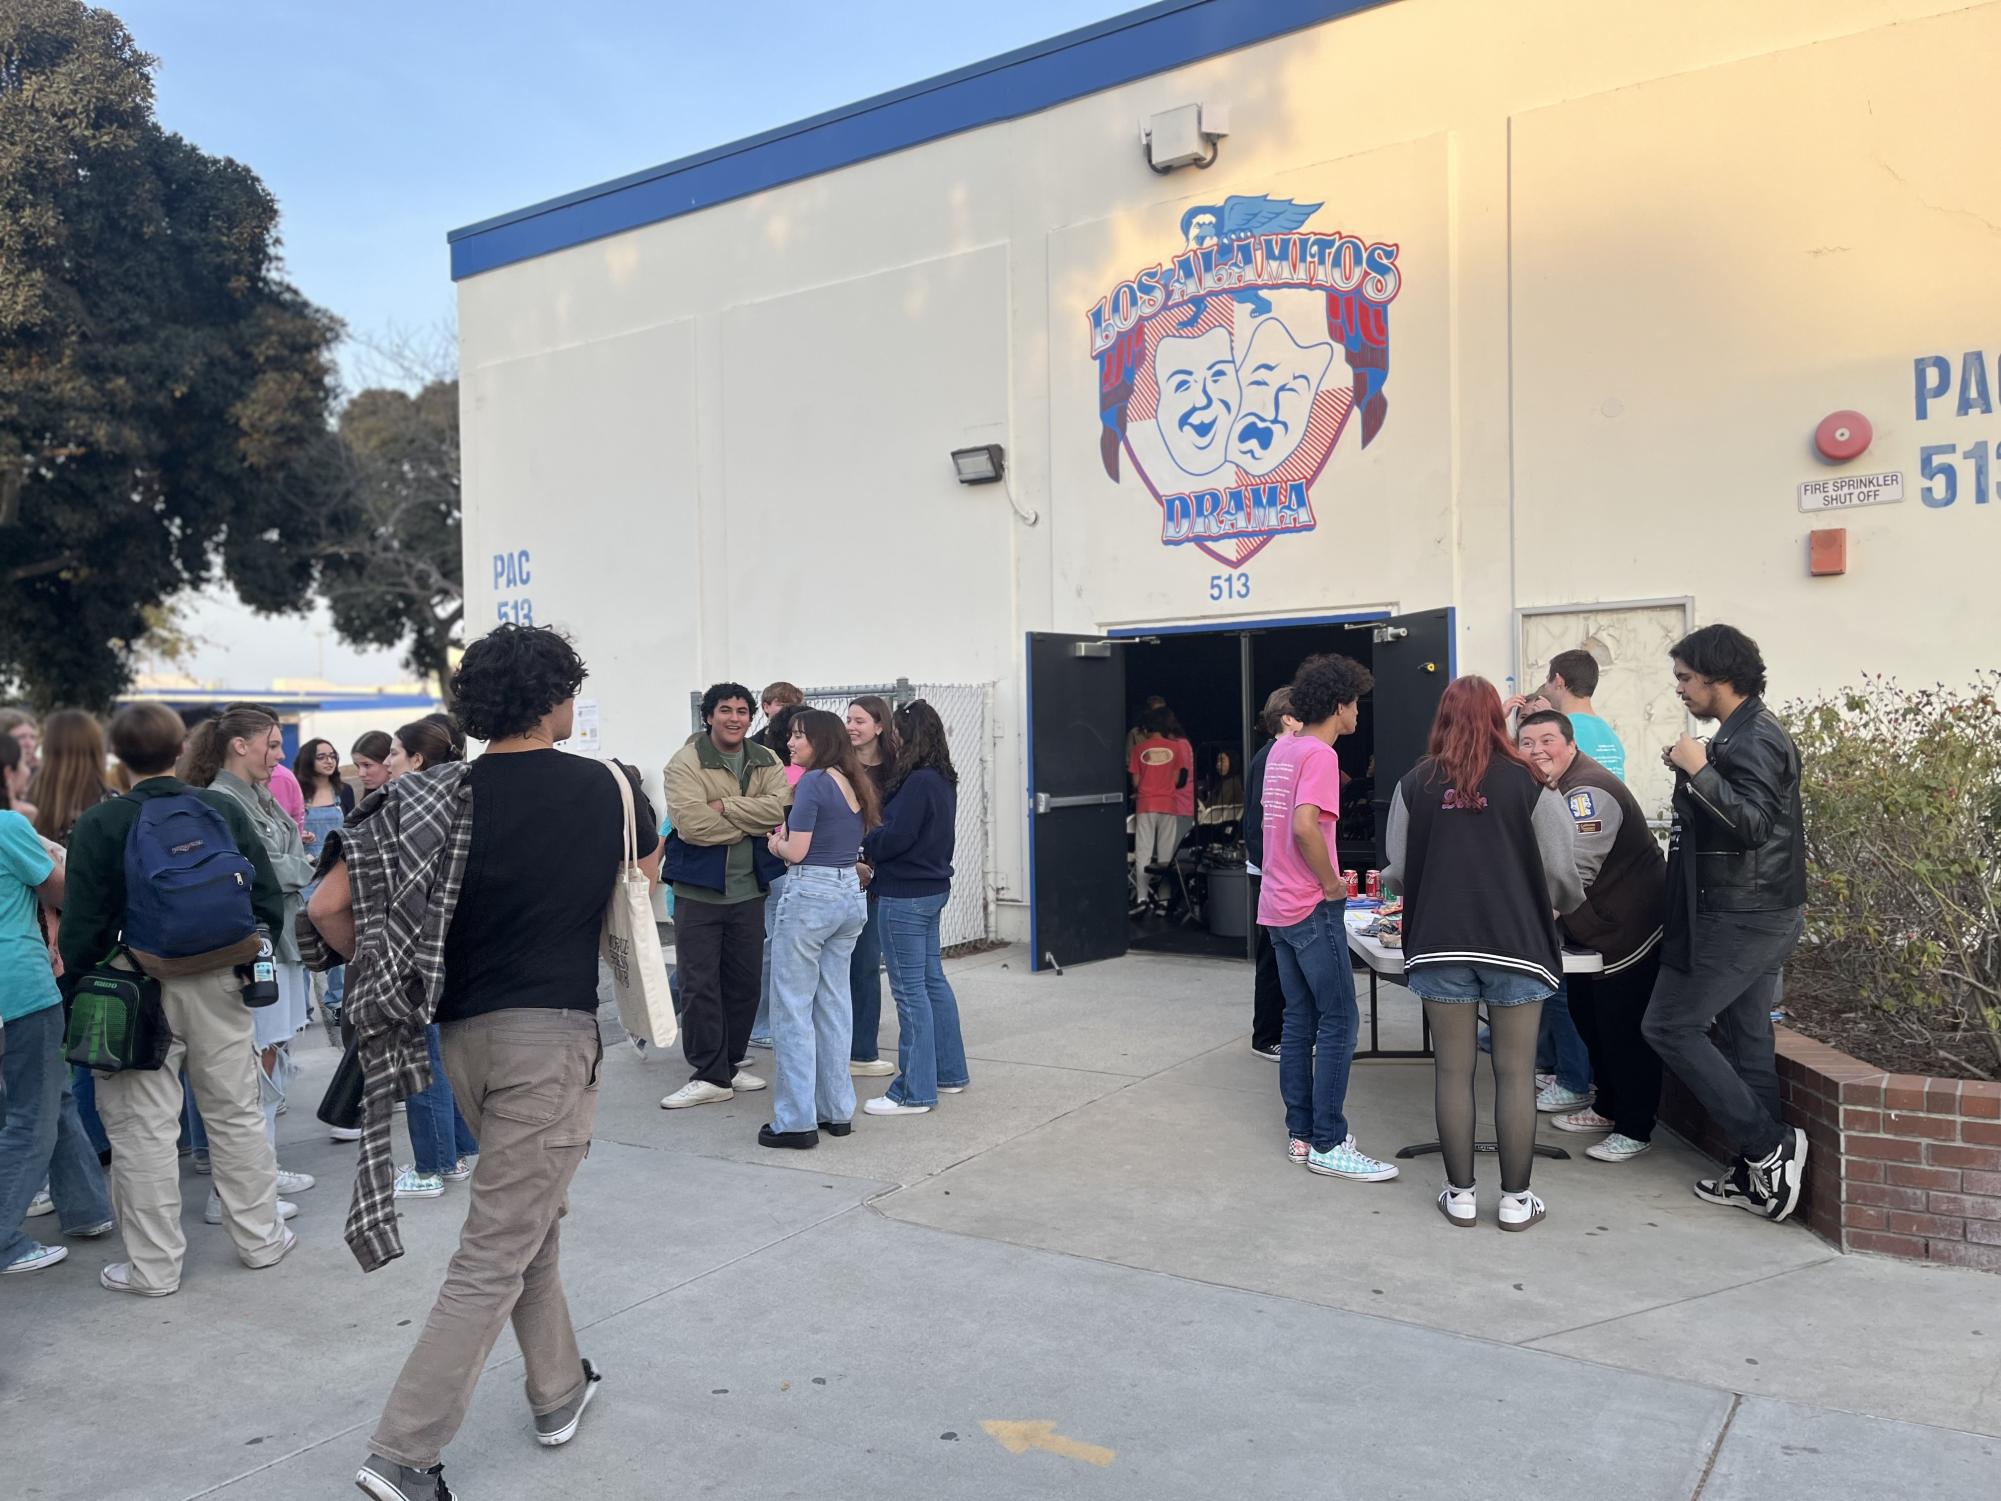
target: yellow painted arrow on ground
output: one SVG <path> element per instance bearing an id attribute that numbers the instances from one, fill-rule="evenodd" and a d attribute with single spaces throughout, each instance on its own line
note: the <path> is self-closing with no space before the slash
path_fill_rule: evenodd
<path id="1" fill-rule="evenodd" d="M 1021 1455 L 1035 1449 L 1100 1467 L 1109 1466 L 1117 1456 L 1114 1450 L 1056 1434 L 1054 1421 L 1045 1420 L 1013 1421 L 987 1420 L 982 1422 L 981 1427 L 1011 1454 Z"/>

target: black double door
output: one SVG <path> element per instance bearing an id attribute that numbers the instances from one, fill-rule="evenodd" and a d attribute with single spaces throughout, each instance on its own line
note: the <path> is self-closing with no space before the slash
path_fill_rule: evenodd
<path id="1" fill-rule="evenodd" d="M 1127 833 L 1128 775 L 1125 762 L 1126 666 L 1123 642 L 1099 637 L 1037 633 L 1028 641 L 1029 843 L 1032 968 L 1039 970 L 1119 956 L 1128 950 L 1129 843 Z M 1395 784 L 1422 756 L 1440 696 L 1451 676 L 1453 611 L 1442 608 L 1355 625 L 1370 633 L 1374 673 L 1375 807 L 1379 840 Z M 1246 706 L 1246 747 L 1251 744 Z"/>

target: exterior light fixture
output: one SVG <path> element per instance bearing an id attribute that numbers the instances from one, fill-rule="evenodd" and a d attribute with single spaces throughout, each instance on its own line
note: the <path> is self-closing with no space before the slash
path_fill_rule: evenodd
<path id="1" fill-rule="evenodd" d="M 954 450 L 951 455 L 958 482 L 967 485 L 979 485 L 1000 482 L 1004 474 L 1004 457 L 1001 445 L 991 444 L 977 447 Z"/>
<path id="2" fill-rule="evenodd" d="M 1226 106 L 1194 103 L 1159 112 L 1141 121 L 1138 132 L 1147 163 L 1154 172 L 1162 175 L 1184 166 L 1206 169 L 1214 164 L 1220 151 L 1220 140 L 1229 134 L 1229 113 Z"/>

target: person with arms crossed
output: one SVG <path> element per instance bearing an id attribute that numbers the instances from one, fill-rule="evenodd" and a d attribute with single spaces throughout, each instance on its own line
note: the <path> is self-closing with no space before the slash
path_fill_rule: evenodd
<path id="1" fill-rule="evenodd" d="M 792 796 L 777 755 L 747 738 L 754 706 L 751 691 L 739 683 L 712 684 L 701 701 L 705 729 L 691 737 L 665 767 L 665 796 L 673 827 L 663 864 L 675 896 L 677 967 L 681 983 L 683 1052 L 693 1073 L 689 1083 L 660 1101 L 663 1109 L 679 1109 L 728 1100 L 737 1092 L 763 1090 L 767 1081 L 736 1066 L 745 1055 L 758 1003 L 765 938 L 766 888 L 785 867 L 767 848 L 766 839 L 783 821 Z"/>
<path id="2" fill-rule="evenodd" d="M 1374 1159 L 1358 1149 L 1344 1110 L 1359 1021 L 1345 921 L 1347 888 L 1338 866 L 1336 833 L 1342 772 L 1332 742 L 1356 728 L 1360 697 L 1374 686 L 1369 671 L 1342 655 L 1309 657 L 1291 684 L 1292 714 L 1304 725 L 1298 734 L 1276 741 L 1267 760 L 1263 790 L 1263 861 L 1258 918 L 1276 949 L 1285 1002 L 1279 1065 L 1290 1161 L 1314 1172 L 1355 1181 L 1385 1181 L 1399 1175 L 1395 1165 Z"/>
<path id="3" fill-rule="evenodd" d="M 1719 624 L 1697 629 L 1670 649 L 1677 694 L 1694 717 L 1720 723 L 1707 746 L 1685 732 L 1663 755 L 1675 774 L 1662 967 L 1643 1025 L 1644 1037 L 1699 1101 L 1740 1153 L 1727 1176 L 1695 1184 L 1697 1197 L 1784 1221 L 1798 1206 L 1808 1148 L 1805 1132 L 1782 1122 L 1771 1011 L 1783 966 L 1803 933 L 1806 875 L 1800 756 L 1790 737 L 1763 700 L 1767 671 L 1755 641 L 1731 626 Z"/>

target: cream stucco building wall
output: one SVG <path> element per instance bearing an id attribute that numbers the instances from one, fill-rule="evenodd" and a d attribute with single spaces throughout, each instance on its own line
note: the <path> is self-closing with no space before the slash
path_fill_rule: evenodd
<path id="1" fill-rule="evenodd" d="M 1460 671 L 1533 676 L 1542 660 L 1526 610 L 1597 606 L 1579 629 L 1643 600 L 1742 625 L 1764 644 L 1778 697 L 1828 689 L 1873 670 L 1953 682 L 2000 661 L 1994 388 L 2001 383 L 2001 156 L 1991 141 L 2001 5 L 1894 0 L 1396 1 L 1047 109 L 472 276 L 459 282 L 469 620 L 522 615 L 570 628 L 591 665 L 605 748 L 657 770 L 688 729 L 688 692 L 715 678 L 992 683 L 996 737 L 992 849 L 1004 924 L 1025 893 L 1023 635 L 1452 606 Z M 1108 474 L 1089 312 L 1121 282 L 1183 250 L 1185 212 L 1236 194 L 1322 205 L 1311 226 L 1397 247 L 1380 428 L 1364 448 L 1353 413 L 1313 489 L 1314 529 L 1274 538 L 1240 567 L 1163 538 L 1163 510 L 1129 463 Z M 1796 487 L 1834 472 L 1811 451 L 1815 423 L 1840 407 L 1868 415 L 1875 442 L 1848 470 L 1902 472 L 1906 500 L 1828 517 L 1802 514 Z M 1136 143 L 1140 118 L 1192 101 L 1229 106 L 1230 132 L 1214 169 L 1155 175 Z M 989 441 L 1005 446 L 1011 491 L 955 484 L 948 451 Z M 1808 529 L 1847 527 L 1846 575 L 1808 577 Z M 1926 504 L 1920 450 L 1957 474 L 1954 504 Z"/>

